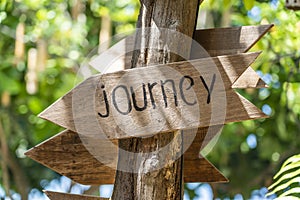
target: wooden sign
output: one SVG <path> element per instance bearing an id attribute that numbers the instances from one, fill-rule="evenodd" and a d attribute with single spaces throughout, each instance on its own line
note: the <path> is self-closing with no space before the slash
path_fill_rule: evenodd
<path id="1" fill-rule="evenodd" d="M 193 39 L 203 47 L 207 53 L 203 52 L 203 49 L 200 49 L 194 42 L 191 50 L 191 59 L 197 59 L 209 56 L 214 57 L 212 56 L 232 55 L 240 53 L 245 53 L 274 26 L 271 23 L 270 25 L 248 26 L 229 28 L 220 28 L 196 30 Z M 100 72 L 113 72 L 131 68 L 131 61 L 135 38 L 132 36 L 128 36 L 98 56 L 89 63 L 92 66 Z M 266 87 L 266 85 L 252 68 L 250 66 L 245 74 L 241 75 L 241 79 L 248 82 L 248 87 Z M 233 87 L 238 86 L 239 82 L 237 81 Z M 251 76 L 251 79 L 247 78 Z"/>
<path id="2" fill-rule="evenodd" d="M 109 200 L 109 198 L 104 198 L 93 196 L 86 195 L 70 194 L 57 192 L 51 191 L 44 191 L 44 193 L 48 196 L 50 200 Z"/>
<path id="3" fill-rule="evenodd" d="M 146 136 L 160 132 L 166 132 L 172 130 L 183 129 L 184 135 L 190 134 L 190 128 L 200 127 L 197 132 L 195 139 L 190 144 L 186 140 L 183 145 L 187 149 L 184 154 L 184 182 L 226 182 L 227 180 L 211 163 L 201 156 L 199 152 L 220 130 L 218 124 L 267 117 L 260 110 L 247 100 L 235 92 L 232 88 L 259 88 L 267 86 L 249 65 L 255 60 L 259 53 L 242 54 L 249 50 L 273 25 L 263 25 L 232 28 L 197 30 L 194 39 L 200 43 L 211 56 L 219 56 L 212 59 L 207 58 L 192 51 L 191 58 L 196 60 L 149 67 L 140 69 L 124 70 L 130 66 L 131 54 L 123 55 L 126 48 L 133 48 L 133 40 L 129 37 L 118 43 L 103 54 L 97 57 L 98 61 L 94 63 L 102 63 L 120 71 L 91 77 L 75 88 L 39 115 L 42 117 L 68 129 L 29 150 L 26 155 L 59 173 L 66 176 L 79 183 L 91 185 L 110 184 L 114 182 L 116 164 L 118 155 L 118 139 L 139 136 Z M 123 122 L 124 118 L 134 119 L 135 125 L 145 126 L 143 122 L 149 120 L 154 112 L 160 112 L 164 116 L 173 116 L 165 121 L 159 130 L 149 128 L 144 131 L 133 132 L 126 130 L 129 120 Z M 46 191 L 50 199 L 102 199 L 99 197 L 82 196 Z M 216 106 L 217 102 L 225 102 L 226 111 L 223 120 L 213 120 L 211 114 L 214 108 L 223 108 Z M 88 150 L 82 141 L 83 137 L 93 137 Z M 179 122 L 186 113 L 192 119 L 187 123 Z M 111 158 L 110 163 L 100 163 L 101 157 Z M 99 150 L 100 154 L 92 155 L 90 148 Z M 118 59 L 111 63 L 110 56 L 119 55 Z M 102 129 L 100 133 L 105 133 L 105 137 L 99 136 L 99 125 Z M 207 135 L 208 127 L 214 131 Z M 119 115 L 123 119 L 115 122 Z M 212 68 L 213 64 L 216 70 L 214 74 Z M 196 100 L 198 108 L 193 107 Z M 82 93 L 82 91 L 91 91 L 91 93 Z M 143 77 L 140 82 L 138 77 Z"/>
<path id="4" fill-rule="evenodd" d="M 26 155 L 34 160 L 63 175 L 66 176 L 79 183 L 89 185 L 114 184 L 115 170 L 117 166 L 118 150 L 117 140 L 112 141 L 116 146 L 103 145 L 103 141 L 93 139 L 93 143 L 89 143 L 90 148 L 97 148 L 100 153 L 96 156 L 111 157 L 116 159 L 112 161 L 114 166 L 109 167 L 101 163 L 99 158 L 96 158 L 88 151 L 77 133 L 67 130 L 66 130 L 26 152 Z M 217 127 L 211 127 L 211 132 L 207 136 L 208 128 L 202 128 L 198 130 L 195 138 L 190 146 L 189 141 L 184 142 L 186 151 L 184 154 L 184 182 L 226 182 L 227 180 L 211 163 L 204 158 L 200 157 L 199 150 L 203 147 L 220 131 L 221 127 L 215 126 Z M 191 134 L 187 132 L 186 134 Z"/>
<path id="5" fill-rule="evenodd" d="M 197 30 L 195 33 L 194 38 L 209 54 L 209 55 L 213 57 L 223 55 L 231 55 L 239 53 L 243 53 L 247 52 L 273 27 L 273 23 L 268 25 L 248 26 L 237 27 L 219 28 Z M 198 58 L 195 51 L 193 51 L 191 58 Z"/>
<path id="6" fill-rule="evenodd" d="M 107 138 L 112 139 L 147 136 L 160 132 L 164 132 L 201 127 L 205 127 L 233 122 L 266 117 L 263 113 L 248 101 L 236 93 L 231 87 L 240 77 L 260 53 L 247 53 L 234 55 L 200 59 L 169 64 L 127 70 L 106 74 L 94 76 L 86 80 L 56 102 L 39 115 L 42 118 L 50 121 L 80 134 L 97 137 L 101 131 Z M 214 72 L 213 65 L 217 67 Z"/>

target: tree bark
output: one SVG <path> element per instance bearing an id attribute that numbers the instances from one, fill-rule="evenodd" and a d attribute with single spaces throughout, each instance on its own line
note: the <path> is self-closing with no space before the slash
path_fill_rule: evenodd
<path id="1" fill-rule="evenodd" d="M 112 30 L 112 24 L 111 19 L 109 15 L 109 13 L 108 13 L 101 17 L 101 28 L 99 34 L 99 45 L 98 52 L 99 54 L 102 50 L 103 51 L 107 50 L 110 46 L 111 41 L 110 40 Z"/>
<path id="2" fill-rule="evenodd" d="M 1 153 L 2 163 L 1 161 L 2 173 L 3 185 L 6 195 L 7 196 L 11 198 L 10 187 L 10 179 L 8 167 L 8 155 L 9 151 L 5 134 L 2 127 L 2 123 L 0 120 L 0 141 Z"/>
<path id="3" fill-rule="evenodd" d="M 10 131 L 5 130 L 5 129 L 2 125 L 2 124 L 6 124 L 2 122 L 2 116 L 0 116 L 0 146 L 2 155 L 1 155 L 4 165 L 6 165 L 5 168 L 7 168 L 7 172 L 11 170 L 17 189 L 17 190 L 21 196 L 22 200 L 27 200 L 28 198 L 29 187 L 29 183 L 27 178 L 24 172 L 21 168 L 19 163 L 18 162 L 15 157 L 11 152 L 7 144 L 7 142 L 6 133 L 10 133 Z M 7 192 L 7 196 L 11 196 L 9 192 Z M 7 123 L 6 123 L 8 127 L 11 125 Z M 7 174 L 8 178 L 9 180 L 9 174 Z"/>
<path id="4" fill-rule="evenodd" d="M 160 134 L 147 138 L 138 138 L 119 140 L 119 148 L 137 154 L 123 154 L 119 150 L 118 170 L 125 167 L 129 171 L 117 171 L 112 199 L 116 200 L 123 199 L 143 199 L 147 200 L 152 199 L 182 199 L 183 195 L 183 163 L 182 150 L 182 138 L 181 131 L 175 131 L 177 132 Z M 161 35 L 155 31 L 150 31 L 146 27 L 157 28 L 166 28 L 178 31 L 192 38 L 195 27 L 200 0 L 140 0 L 141 7 L 137 25 L 137 27 L 147 32 L 146 36 L 142 38 L 143 42 L 137 39 L 136 44 L 138 48 L 133 54 L 132 63 L 132 68 L 137 67 L 146 66 L 151 64 L 168 63 L 183 60 L 179 54 L 189 57 L 190 51 L 190 44 L 182 44 L 179 38 L 172 38 L 171 45 L 175 45 L 177 50 L 177 54 L 171 53 L 161 44 L 157 45 L 157 39 L 160 39 Z M 172 145 L 168 145 L 170 153 L 168 158 L 146 154 L 141 157 L 137 153 L 144 153 L 156 151 L 170 143 L 173 139 Z M 169 162 L 161 169 L 149 172 L 148 170 L 155 167 L 163 160 L 167 159 L 171 161 L 178 157 L 179 154 L 179 158 L 174 162 Z"/>

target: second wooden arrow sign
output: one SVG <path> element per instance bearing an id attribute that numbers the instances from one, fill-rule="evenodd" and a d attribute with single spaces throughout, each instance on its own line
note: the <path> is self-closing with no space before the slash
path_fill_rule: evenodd
<path id="1" fill-rule="evenodd" d="M 88 151 L 77 133 L 68 130 L 62 132 L 28 151 L 26 155 L 40 163 L 48 167 L 61 174 L 66 176 L 79 183 L 88 185 L 109 184 L 114 184 L 116 164 L 118 156 L 117 141 L 112 141 L 116 146 L 103 145 L 104 142 L 96 139 L 90 139 L 89 148 L 97 149 L 99 154 L 95 155 Z M 221 127 L 213 127 L 210 134 L 207 137 L 208 128 L 203 128 L 199 129 L 196 136 L 191 145 L 189 141 L 185 141 L 184 145 L 187 150 L 184 154 L 184 160 L 185 164 L 184 171 L 184 178 L 185 182 L 226 182 L 227 180 L 211 163 L 204 158 L 200 156 L 199 152 L 203 143 L 207 144 L 216 134 L 220 131 Z M 112 159 L 109 167 L 100 162 L 102 160 L 109 157 Z M 188 132 L 185 134 L 193 134 Z M 101 156 L 106 158 L 100 158 Z"/>

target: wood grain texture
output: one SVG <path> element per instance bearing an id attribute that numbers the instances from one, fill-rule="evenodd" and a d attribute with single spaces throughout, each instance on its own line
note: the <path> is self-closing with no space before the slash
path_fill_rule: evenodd
<path id="1" fill-rule="evenodd" d="M 230 55 L 240 53 L 245 53 L 263 37 L 273 26 L 273 24 L 268 24 L 270 25 L 249 26 L 223 28 L 221 28 L 198 30 L 195 33 L 194 38 L 212 57 L 222 55 Z M 193 54 L 192 57 L 193 59 Z"/>
<path id="2" fill-rule="evenodd" d="M 232 55 L 240 53 L 247 53 L 274 25 L 270 23 L 269 25 L 247 26 L 235 27 L 223 28 L 205 29 L 196 31 L 193 39 L 199 43 L 208 53 L 211 57 L 225 55 Z M 250 66 L 231 87 L 239 89 L 248 88 L 263 88 L 267 87 L 267 85 Z M 196 47 L 192 47 L 191 59 L 195 59 L 208 55 L 199 55 Z"/>
<path id="3" fill-rule="evenodd" d="M 71 131 L 66 130 L 47 140 L 26 152 L 25 155 L 53 170 L 60 174 L 70 178 L 75 181 L 82 184 L 90 185 L 107 184 L 111 184 L 114 182 L 114 178 L 115 170 L 102 164 L 92 155 L 87 151 L 85 147 L 82 143 L 80 138 L 78 134 Z M 111 149 L 107 149 L 107 153 L 111 153 Z"/>
<path id="4" fill-rule="evenodd" d="M 212 56 L 232 55 L 240 53 L 245 53 L 273 27 L 273 23 L 269 25 L 247 26 L 228 28 L 220 28 L 197 30 L 196 31 L 193 39 L 201 45 L 207 52 L 207 54 L 203 52 L 203 49 L 199 49 L 195 44 L 191 51 L 191 59 L 198 59 L 202 57 Z M 109 49 L 93 59 L 90 63 L 97 71 L 108 73 L 131 68 L 131 63 L 132 53 L 127 53 L 134 50 L 134 41 L 135 37 L 133 35 L 127 37 L 116 44 Z M 262 88 L 267 86 L 263 81 L 251 67 L 239 78 L 239 81 L 234 84 L 234 88 Z M 205 39 L 201 38 L 203 34 Z"/>
<path id="5" fill-rule="evenodd" d="M 67 177 L 78 183 L 89 185 L 112 184 L 114 183 L 116 164 L 118 155 L 117 146 L 118 141 L 112 141 L 116 146 L 107 146 L 106 148 L 98 144 L 102 141 L 95 140 L 93 144 L 84 144 L 78 134 L 69 130 L 65 130 L 40 144 L 27 151 L 25 155 L 62 175 Z M 221 127 L 210 127 L 209 133 L 207 128 L 198 129 L 195 138 L 187 138 L 190 139 L 194 139 L 191 144 L 190 141 L 184 140 L 184 149 L 187 149 L 184 155 L 184 182 L 223 182 L 227 180 L 213 165 L 200 155 L 200 149 L 202 148 L 220 131 Z M 115 159 L 111 164 L 112 168 L 103 164 L 98 160 L 100 156 L 110 156 Z M 105 152 L 105 155 L 96 155 L 96 153 L 88 151 L 85 145 L 93 145 L 99 149 L 99 152 Z M 189 130 L 184 134 L 193 134 Z"/>
<path id="6" fill-rule="evenodd" d="M 255 88 L 267 88 L 268 86 L 260 77 L 252 68 L 253 67 L 249 67 L 234 83 L 231 88 L 238 89 Z"/>
<path id="7" fill-rule="evenodd" d="M 243 73 L 241 75 L 234 83 L 231 87 L 237 89 L 256 88 L 265 88 L 269 87 L 267 85 L 261 78 L 253 69 L 252 67 L 248 67 L 248 69 Z M 132 55 L 128 55 L 126 56 L 122 56 L 118 58 L 119 59 L 113 61 L 113 63 L 108 62 L 107 64 L 110 66 L 109 68 L 103 67 L 103 70 L 99 69 L 99 71 L 104 71 L 108 73 L 110 73 L 126 69 L 129 69 L 129 67 L 131 63 L 130 59 Z M 110 53 L 105 53 L 101 58 L 102 62 L 105 56 L 107 60 L 111 55 L 107 55 Z"/>
<path id="8" fill-rule="evenodd" d="M 219 170 L 215 168 L 213 164 L 212 164 L 202 156 L 199 150 L 203 149 L 216 135 L 220 133 L 222 126 L 215 126 L 211 127 L 202 128 L 198 129 L 196 136 L 190 145 L 187 149 L 184 154 L 184 182 L 188 183 L 189 182 L 228 182 L 228 180 Z M 183 134 L 191 134 L 192 130 L 186 130 Z M 184 146 L 184 150 L 186 143 L 190 141 L 183 140 L 185 141 Z"/>
<path id="9" fill-rule="evenodd" d="M 211 60 L 207 58 L 186 62 L 182 62 L 121 71 L 92 77 L 88 79 L 53 104 L 43 112 L 39 116 L 72 131 L 91 136 L 102 137 L 103 135 L 99 134 L 99 126 L 109 139 L 117 139 L 152 135 L 158 132 L 156 129 L 142 129 L 145 131 L 133 132 L 131 130 L 139 130 L 139 125 L 143 128 L 146 121 L 155 121 L 155 126 L 160 128 L 159 132 L 164 132 L 201 127 L 205 127 L 214 125 L 268 117 L 251 103 L 239 95 L 235 93 L 231 87 L 245 71 L 258 55 L 258 53 L 247 53 L 228 56 L 224 56 L 216 57 L 212 59 L 218 68 L 220 75 L 216 74 L 216 83 L 210 97 L 212 102 L 207 104 L 208 93 L 198 77 L 204 76 L 209 85 L 212 81 L 213 73 L 209 68 L 211 65 Z M 164 101 L 162 100 L 159 92 L 154 97 L 160 105 L 158 105 L 158 110 L 152 109 L 150 104 L 143 112 L 133 110 L 129 115 L 121 115 L 113 109 L 114 114 L 104 118 L 97 117 L 97 112 L 104 112 L 103 104 L 105 106 L 103 95 L 100 86 L 105 84 L 105 89 L 108 95 L 120 83 L 128 87 L 131 85 L 137 85 L 146 80 L 153 83 L 162 74 L 167 78 L 169 69 L 174 69 L 180 73 L 180 77 L 187 75 L 193 78 L 195 82 L 194 93 L 189 93 L 187 99 L 198 99 L 197 107 L 184 104 L 182 99 L 178 99 L 178 106 L 171 103 L 167 109 L 164 108 Z M 212 117 L 214 110 L 220 109 L 220 115 L 227 113 L 224 119 L 218 116 Z M 201 66 L 201 74 L 190 65 Z M 171 99 L 174 95 L 171 91 L 166 95 Z M 142 97 L 137 102 L 138 105 L 143 105 Z M 175 83 L 179 82 L 178 77 L 174 77 Z M 121 97 L 121 102 L 127 101 Z M 142 80 L 134 77 L 143 77 Z M 110 106 L 112 100 L 108 100 Z M 147 96 L 148 102 L 151 97 Z M 161 118 L 167 117 L 166 121 Z M 183 118 L 188 121 L 182 121 Z"/>
<path id="10" fill-rule="evenodd" d="M 50 200 L 109 200 L 109 198 L 103 198 L 94 196 L 84 195 L 71 194 L 58 192 L 50 191 L 44 191 L 44 193 L 48 196 Z"/>
<path id="11" fill-rule="evenodd" d="M 116 177 L 112 199 L 114 200 L 125 199 L 131 200 L 168 199 L 179 200 L 183 199 L 184 193 L 183 171 L 182 136 L 181 131 L 176 131 L 166 134 L 160 133 L 148 138 L 134 138 L 119 140 L 119 147 L 135 153 L 133 156 L 120 152 L 118 162 Z M 190 54 L 191 43 L 182 41 L 180 37 L 166 37 L 169 42 L 170 46 L 156 42 L 161 38 L 160 32 L 149 32 L 144 30 L 148 27 L 155 28 L 167 28 L 185 34 L 190 37 L 193 35 L 196 25 L 197 15 L 201 1 L 197 0 L 140 0 L 141 6 L 137 24 L 137 28 L 141 28 L 143 32 L 147 34 L 140 33 L 140 38 L 134 41 L 136 45 L 140 50 L 134 51 L 132 59 L 132 68 L 143 66 L 148 66 L 152 64 L 169 63 L 182 60 L 182 57 L 187 58 Z M 144 152 L 150 152 L 161 151 L 162 147 L 167 147 L 168 156 L 159 157 L 159 155 L 144 154 Z M 156 165 L 168 161 L 161 167 L 154 171 L 148 171 L 155 168 Z M 176 54 L 167 47 L 176 48 Z M 124 166 L 129 170 L 125 172 L 121 170 Z M 171 139 L 171 144 L 166 146 Z M 140 130 L 133 130 L 134 133 Z M 176 155 L 180 155 L 179 159 Z"/>

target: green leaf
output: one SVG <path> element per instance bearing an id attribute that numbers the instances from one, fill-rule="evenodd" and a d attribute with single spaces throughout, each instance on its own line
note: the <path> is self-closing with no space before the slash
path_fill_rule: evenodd
<path id="1" fill-rule="evenodd" d="M 293 156 L 288 159 L 284 162 L 282 166 L 286 166 L 288 163 L 299 162 L 300 160 L 300 155 L 297 155 Z"/>
<path id="2" fill-rule="evenodd" d="M 300 166 L 300 162 L 296 162 L 298 163 L 292 163 L 288 165 L 284 166 L 282 166 L 278 173 L 274 176 L 274 180 L 275 179 L 281 175 L 289 170 L 296 168 L 299 168 Z"/>
<path id="3" fill-rule="evenodd" d="M 299 198 L 298 197 L 290 196 L 288 198 L 286 197 L 280 197 L 273 199 L 276 200 L 299 200 Z"/>
<path id="4" fill-rule="evenodd" d="M 300 169 L 297 170 L 292 172 L 284 175 L 278 180 L 267 189 L 271 189 L 278 185 L 284 180 L 292 178 L 300 174 Z"/>
<path id="5" fill-rule="evenodd" d="M 31 111 L 35 114 L 37 114 L 42 111 L 42 107 L 40 99 L 39 99 L 36 97 L 31 97 L 30 99 L 29 97 L 28 104 L 28 105 Z"/>
<path id="6" fill-rule="evenodd" d="M 2 0 L 0 4 L 0 9 L 1 11 L 5 10 L 6 4 L 7 4 L 7 0 Z"/>
<path id="7" fill-rule="evenodd" d="M 247 10 L 251 10 L 254 5 L 255 1 L 253 0 L 243 0 L 244 5 Z"/>
<path id="8" fill-rule="evenodd" d="M 20 90 L 20 86 L 18 82 L 12 78 L 0 72 L 0 91 L 7 91 L 11 94 L 13 95 L 18 94 Z"/>
<path id="9" fill-rule="evenodd" d="M 285 183 L 280 185 L 273 190 L 273 191 L 268 193 L 266 196 L 269 196 L 278 192 L 282 190 L 284 190 L 289 187 L 293 184 L 295 183 L 299 183 L 300 181 L 300 177 L 296 177 L 294 178 L 289 181 Z"/>
<path id="10" fill-rule="evenodd" d="M 288 195 L 295 194 L 299 194 L 300 192 L 300 187 L 295 187 L 297 188 L 293 188 L 289 190 L 288 190 L 282 194 L 278 196 L 281 197 L 288 197 Z"/>
<path id="11" fill-rule="evenodd" d="M 224 0 L 223 3 L 225 9 L 226 7 L 226 9 L 231 6 L 231 0 Z"/>

